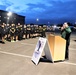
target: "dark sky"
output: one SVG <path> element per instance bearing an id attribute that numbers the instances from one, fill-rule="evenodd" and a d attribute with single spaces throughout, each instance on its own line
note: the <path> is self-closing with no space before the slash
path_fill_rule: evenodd
<path id="1" fill-rule="evenodd" d="M 62 23 L 66 21 L 73 22 L 73 24 L 76 20 L 76 0 L 0 0 L 0 9 L 3 10 L 10 11 L 21 15 L 26 16 L 26 23 L 45 23 L 43 24 L 47 23 L 45 24 L 52 23 L 50 24 L 54 23 L 56 24 L 57 23 Z M 38 18 L 38 22 L 37 20 Z"/>

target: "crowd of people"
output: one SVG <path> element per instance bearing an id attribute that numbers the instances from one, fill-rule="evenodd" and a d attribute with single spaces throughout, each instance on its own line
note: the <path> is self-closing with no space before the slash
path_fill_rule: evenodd
<path id="1" fill-rule="evenodd" d="M 46 29 L 45 25 L 44 27 L 36 25 L 37 26 L 32 25 L 28 26 L 30 25 L 21 25 L 19 22 L 17 25 L 13 24 L 9 25 L 11 24 L 7 24 L 3 23 L 4 24 L 0 24 L 0 39 L 4 45 L 6 40 L 7 40 L 11 42 L 16 42 L 14 41 L 18 42 L 16 41 L 21 40 L 24 38 L 27 38 L 25 39 L 30 38 L 31 38 L 39 36 L 45 37 L 45 33 Z"/>

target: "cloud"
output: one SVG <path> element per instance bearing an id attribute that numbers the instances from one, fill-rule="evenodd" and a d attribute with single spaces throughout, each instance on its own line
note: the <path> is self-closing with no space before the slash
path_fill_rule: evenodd
<path id="1" fill-rule="evenodd" d="M 9 11 L 13 11 L 18 13 L 19 12 L 24 12 L 28 11 L 29 7 L 30 6 L 34 7 L 33 10 L 36 11 L 38 10 L 38 12 L 40 8 L 40 12 L 41 11 L 45 10 L 42 8 L 44 5 L 44 4 L 40 4 L 42 3 L 42 0 L 38 1 L 40 0 L 33 0 L 33 3 L 32 0 L 24 1 L 26 0 L 0 0 L 0 4 L 7 5 L 7 6 L 6 10 Z M 45 5 L 50 6 L 52 4 L 48 5 L 50 4 L 46 4 Z M 39 6 L 42 5 L 41 7 Z M 36 6 L 36 7 L 35 8 L 35 6 Z M 24 10 L 26 11 L 23 11 Z"/>
<path id="2" fill-rule="evenodd" d="M 70 19 L 68 18 L 76 19 L 75 17 L 76 13 L 75 6 L 76 8 L 76 0 L 32 0 L 34 1 L 30 0 L 25 1 L 27 0 L 0 0 L 0 7 L 1 5 L 0 9 L 4 9 L 5 10 L 14 12 L 19 14 L 22 15 L 26 16 L 26 19 L 34 19 L 38 18 L 48 20 L 48 19 L 51 20 L 51 19 L 53 20 L 57 19 L 55 20 L 60 19 L 64 19 L 62 18 Z"/>
<path id="3" fill-rule="evenodd" d="M 8 7 L 8 6 L 12 5 L 12 3 L 6 0 L 0 0 L 0 5 L 4 5 Z"/>
<path id="4" fill-rule="evenodd" d="M 32 0 L 25 1 L 25 0 L 1 0 L 0 2 L 1 2 L 1 4 L 8 4 L 11 3 L 11 5 L 8 6 L 6 9 L 7 11 L 11 10 L 10 11 L 21 12 L 22 10 L 27 10 L 28 9 L 28 6 L 25 4 L 32 3 Z M 41 2 L 39 0 L 33 0 L 33 3 Z M 16 9 L 18 7 L 19 9 Z M 2 1 L 2 2 L 1 1 Z M 7 2 L 7 3 L 6 3 Z"/>

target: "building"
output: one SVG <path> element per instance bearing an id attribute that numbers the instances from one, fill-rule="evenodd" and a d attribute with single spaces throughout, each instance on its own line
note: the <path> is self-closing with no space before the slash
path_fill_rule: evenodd
<path id="1" fill-rule="evenodd" d="M 22 16 L 15 13 L 12 13 L 12 15 L 10 14 L 8 15 L 9 12 L 2 10 L 0 10 L 0 24 L 4 23 L 8 24 L 12 24 L 12 23 L 16 24 L 20 23 L 21 24 L 25 24 L 25 16 Z"/>

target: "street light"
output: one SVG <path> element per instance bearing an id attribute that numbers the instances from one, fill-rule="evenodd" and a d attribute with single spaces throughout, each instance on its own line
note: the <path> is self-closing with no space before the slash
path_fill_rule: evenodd
<path id="1" fill-rule="evenodd" d="M 48 24 L 50 23 L 49 21 Z"/>
<path id="2" fill-rule="evenodd" d="M 37 17 L 37 21 L 39 21 L 39 19 Z"/>
<path id="3" fill-rule="evenodd" d="M 50 22 L 48 22 L 48 27 L 50 27 Z"/>
<path id="4" fill-rule="evenodd" d="M 10 17 L 12 14 L 12 12 L 8 12 L 7 15 L 8 16 Z"/>
<path id="5" fill-rule="evenodd" d="M 37 18 L 36 20 L 38 24 L 39 19 Z"/>
<path id="6" fill-rule="evenodd" d="M 12 12 L 8 12 L 7 15 L 8 16 L 7 19 L 7 25 L 8 23 L 8 22 L 10 18 L 10 17 L 12 14 Z"/>

